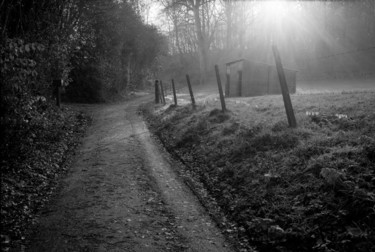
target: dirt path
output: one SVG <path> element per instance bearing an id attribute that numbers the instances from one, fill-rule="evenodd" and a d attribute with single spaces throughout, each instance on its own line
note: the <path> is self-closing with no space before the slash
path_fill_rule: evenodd
<path id="1" fill-rule="evenodd" d="M 30 247 L 25 251 L 167 251 L 230 251 L 222 236 L 193 195 L 176 177 L 172 170 L 173 161 L 169 161 L 168 155 L 155 144 L 143 121 L 137 114 L 137 109 L 142 99 L 123 104 L 99 107 L 93 111 L 94 120 L 70 173 L 64 180 L 60 191 L 53 203 L 40 217 L 37 231 Z"/>

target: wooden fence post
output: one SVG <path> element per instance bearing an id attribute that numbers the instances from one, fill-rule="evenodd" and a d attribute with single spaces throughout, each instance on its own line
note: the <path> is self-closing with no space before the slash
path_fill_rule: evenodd
<path id="1" fill-rule="evenodd" d="M 59 78 L 58 80 L 53 80 L 54 94 L 55 94 L 56 102 L 56 106 L 61 107 L 61 90 L 62 82 Z"/>
<path id="2" fill-rule="evenodd" d="M 159 80 L 158 90 L 159 88 L 159 103 L 163 103 L 163 99 L 161 91 L 161 87 L 160 82 Z"/>
<path id="3" fill-rule="evenodd" d="M 190 96 L 191 96 L 192 106 L 194 110 L 195 108 L 195 101 L 191 85 L 189 76 L 190 75 L 186 74 L 186 78 L 189 90 Z"/>
<path id="4" fill-rule="evenodd" d="M 225 96 L 228 97 L 230 96 L 230 67 L 229 69 L 228 65 L 226 65 L 226 77 L 225 92 Z"/>
<path id="5" fill-rule="evenodd" d="M 239 71 L 238 72 L 238 86 L 237 88 L 238 92 L 238 96 L 241 97 L 242 95 L 242 70 L 241 70 Z"/>
<path id="6" fill-rule="evenodd" d="M 294 128 L 298 126 L 297 125 L 292 105 L 290 97 L 286 80 L 285 75 L 282 64 L 278 49 L 274 44 L 272 48 L 276 64 L 276 66 L 280 83 L 286 112 L 288 121 L 290 127 Z"/>
<path id="7" fill-rule="evenodd" d="M 160 99 L 160 96 L 159 98 L 160 94 L 159 93 L 158 80 L 155 80 L 155 103 L 158 104 Z"/>
<path id="8" fill-rule="evenodd" d="M 225 112 L 226 110 L 226 106 L 223 93 L 221 82 L 218 66 L 216 65 L 215 64 L 215 69 L 217 81 L 219 92 L 221 104 L 222 110 L 222 112 Z"/>
<path id="9" fill-rule="evenodd" d="M 166 104 L 164 90 L 162 80 L 160 80 L 161 93 L 162 97 L 162 101 L 164 105 Z"/>
<path id="10" fill-rule="evenodd" d="M 174 102 L 177 107 L 177 99 L 175 87 L 174 81 L 172 78 L 172 88 L 173 90 Z"/>

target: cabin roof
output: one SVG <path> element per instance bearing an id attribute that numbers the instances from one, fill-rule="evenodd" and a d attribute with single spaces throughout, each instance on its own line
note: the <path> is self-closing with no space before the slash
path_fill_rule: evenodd
<path id="1" fill-rule="evenodd" d="M 259 65 L 263 65 L 271 67 L 275 67 L 275 65 L 271 65 L 263 62 L 256 61 L 244 59 L 242 59 L 244 58 L 232 61 L 226 63 L 226 67 L 227 67 L 234 64 L 245 61 L 251 62 Z M 286 67 L 282 67 L 286 70 L 291 71 L 298 72 L 298 70 Z"/>

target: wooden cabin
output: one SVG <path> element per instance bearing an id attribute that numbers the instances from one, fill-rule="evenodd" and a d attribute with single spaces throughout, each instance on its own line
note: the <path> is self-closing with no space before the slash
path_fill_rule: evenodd
<path id="1" fill-rule="evenodd" d="M 226 76 L 225 97 L 239 97 L 258 96 L 270 94 L 281 94 L 281 89 L 276 66 L 274 66 L 259 62 L 251 61 L 244 59 L 238 60 L 226 63 Z M 296 75 L 297 71 L 295 70 L 284 68 L 285 75 L 289 92 L 291 94 L 296 92 Z"/>

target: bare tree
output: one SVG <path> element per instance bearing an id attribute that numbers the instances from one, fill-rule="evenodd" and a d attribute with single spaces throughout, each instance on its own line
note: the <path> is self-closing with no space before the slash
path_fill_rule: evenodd
<path id="1" fill-rule="evenodd" d="M 216 13 L 218 9 L 215 9 L 215 1 L 211 0 L 175 0 L 166 2 L 165 7 L 166 11 L 171 9 L 174 11 L 169 11 L 172 15 L 173 24 L 176 34 L 176 43 L 178 47 L 180 45 L 179 30 L 181 26 L 177 21 L 182 14 L 184 18 L 180 20 L 185 22 L 184 25 L 186 31 L 191 31 L 192 25 L 193 23 L 195 36 L 193 36 L 197 49 L 200 73 L 200 83 L 204 83 L 209 71 L 209 49 L 214 37 L 218 22 L 219 17 Z M 186 41 L 189 46 L 191 46 L 191 36 Z"/>

